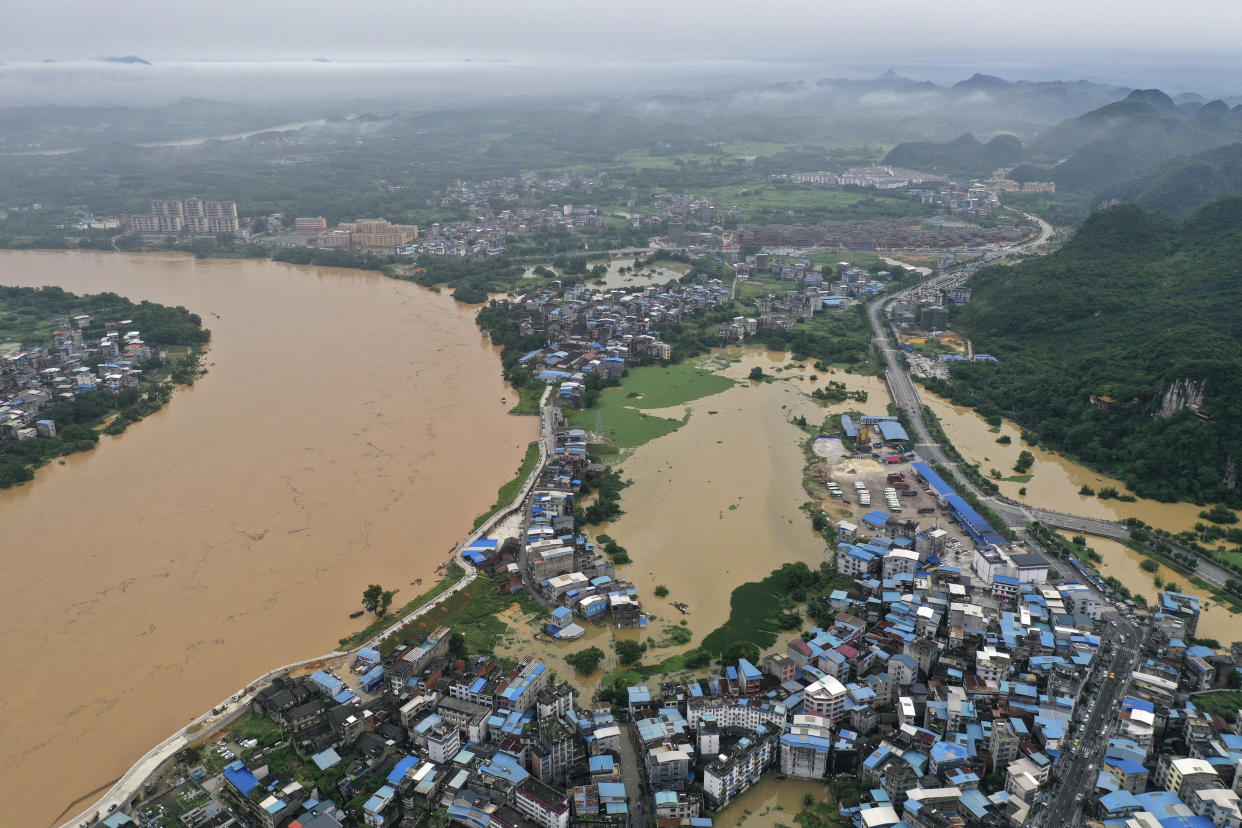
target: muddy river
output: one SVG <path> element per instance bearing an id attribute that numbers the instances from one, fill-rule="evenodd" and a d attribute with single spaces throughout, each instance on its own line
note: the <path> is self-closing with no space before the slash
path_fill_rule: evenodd
<path id="1" fill-rule="evenodd" d="M 948 438 L 969 462 L 980 462 L 984 475 L 995 469 L 1003 475 L 998 485 L 1006 495 L 1033 505 L 1075 514 L 1118 520 L 1127 517 L 1138 517 L 1151 524 L 1174 532 L 1192 528 L 1202 507 L 1187 503 L 1168 503 L 1147 499 L 1131 503 L 1078 494 L 1081 487 L 1087 485 L 1097 492 L 1110 485 L 1122 493 L 1128 492 L 1122 481 L 1105 477 L 1041 447 L 1031 447 L 1020 441 L 1020 428 L 1006 419 L 995 432 L 974 410 L 952 404 L 920 388 L 920 398 L 940 419 Z M 1018 477 L 1013 467 L 1021 450 L 1030 450 L 1035 458 L 1029 480 L 1004 478 Z M 1011 439 L 1009 446 L 995 443 L 1003 435 Z M 1023 487 L 1026 495 L 1018 494 Z"/>
<path id="2" fill-rule="evenodd" d="M 435 568 L 515 471 L 537 427 L 533 418 L 508 417 L 496 354 L 473 324 L 473 310 L 414 285 L 362 271 L 301 267 L 251 260 L 197 260 L 186 255 L 32 252 L 0 252 L 0 284 L 57 285 L 78 293 L 103 291 L 189 307 L 214 331 L 208 373 L 191 389 L 179 390 L 165 409 L 91 451 L 40 470 L 34 483 L 0 493 L 0 650 L 9 676 L 0 699 L 0 799 L 18 806 L 22 825 L 48 825 L 75 800 L 111 782 L 137 758 L 180 726 L 270 668 L 328 651 L 360 622 L 347 620 L 368 582 L 401 588 L 397 603 L 415 594 L 414 578 L 435 582 Z"/>

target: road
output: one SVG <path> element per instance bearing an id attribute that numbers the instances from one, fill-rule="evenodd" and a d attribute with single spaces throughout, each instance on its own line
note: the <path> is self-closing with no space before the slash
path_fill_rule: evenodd
<path id="1" fill-rule="evenodd" d="M 1113 646 L 1112 658 L 1101 658 L 1088 683 L 1095 686 L 1098 680 L 1098 691 L 1088 710 L 1087 718 L 1073 739 L 1065 739 L 1055 770 L 1061 780 L 1050 789 L 1046 807 L 1033 808 L 1030 824 L 1044 828 L 1073 828 L 1082 820 L 1081 803 L 1091 797 L 1103 758 L 1116 723 L 1121 702 L 1129 686 L 1129 678 L 1142 654 L 1149 631 L 1146 625 L 1133 622 L 1114 609 L 1104 615 L 1109 626 L 1106 636 Z"/>
<path id="2" fill-rule="evenodd" d="M 1116 521 L 1066 513 L 1020 503 L 1004 496 L 986 494 L 973 485 L 957 468 L 958 464 L 947 456 L 930 434 L 923 416 L 923 408 L 917 387 L 903 364 L 902 353 L 894 345 L 896 334 L 878 312 L 914 289 L 947 288 L 963 283 L 982 265 L 1001 257 L 1003 253 L 992 250 L 982 261 L 951 269 L 929 281 L 893 295 L 882 295 L 868 303 L 867 308 L 873 331 L 873 343 L 886 360 L 885 378 L 895 405 L 906 414 L 913 427 L 914 451 L 928 462 L 942 464 L 955 471 L 963 486 L 999 515 L 1010 526 L 1019 527 L 1035 522 L 1074 532 L 1125 541 L 1130 539 L 1130 527 Z M 1166 540 L 1172 549 L 1197 557 L 1196 576 L 1221 589 L 1234 575 L 1196 552 Z M 1040 234 L 1027 243 L 1008 248 L 1008 252 L 1027 252 L 1045 242 L 1053 229 L 1042 219 L 1026 215 L 1041 226 Z"/>

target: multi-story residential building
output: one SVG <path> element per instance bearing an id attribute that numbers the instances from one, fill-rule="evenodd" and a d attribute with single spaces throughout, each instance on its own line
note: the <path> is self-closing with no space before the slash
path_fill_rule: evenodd
<path id="1" fill-rule="evenodd" d="M 807 713 L 823 717 L 834 722 L 846 712 L 845 706 L 847 694 L 845 686 L 838 680 L 830 676 L 824 676 L 807 687 L 804 696 L 804 707 Z"/>
<path id="2" fill-rule="evenodd" d="M 569 828 L 569 807 L 567 795 L 532 777 L 528 777 L 516 786 L 514 804 L 516 810 L 543 828 Z"/>
<path id="3" fill-rule="evenodd" d="M 779 754 L 778 744 L 779 730 L 761 725 L 748 735 L 738 740 L 732 749 L 710 762 L 704 771 L 703 784 L 706 803 L 713 810 L 719 811 L 758 780 L 765 770 L 775 762 Z"/>
<path id="4" fill-rule="evenodd" d="M 823 779 L 826 773 L 831 746 L 831 735 L 827 720 L 817 716 L 794 716 L 792 723 L 780 739 L 781 773 L 789 777 L 815 779 Z"/>

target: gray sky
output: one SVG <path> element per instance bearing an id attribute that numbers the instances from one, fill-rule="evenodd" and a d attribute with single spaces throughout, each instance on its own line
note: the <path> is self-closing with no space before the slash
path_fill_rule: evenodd
<path id="1" fill-rule="evenodd" d="M 340 60 L 651 58 L 749 58 L 908 64 L 920 56 L 969 62 L 977 55 L 1019 55 L 1026 61 L 1102 58 L 1104 53 L 1161 56 L 1234 67 L 1242 65 L 1242 3 L 1237 0 L 938 0 L 870 0 L 851 4 L 837 0 L 715 0 L 361 0 L 210 0 L 198 3 L 163 0 L 47 0 L 38 3 L 0 2 L 0 61 L 18 61 L 134 54 L 154 60 L 219 59 L 273 60 L 324 57 Z"/>

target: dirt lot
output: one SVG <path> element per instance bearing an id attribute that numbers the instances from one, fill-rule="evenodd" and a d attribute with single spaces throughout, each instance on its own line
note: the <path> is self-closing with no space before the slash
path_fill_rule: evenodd
<path id="1" fill-rule="evenodd" d="M 827 469 L 829 479 L 837 481 L 844 495 L 840 498 L 828 496 L 825 491 L 819 505 L 835 520 L 844 518 L 860 525 L 860 532 L 872 534 L 861 525 L 861 518 L 867 513 L 878 510 L 901 518 L 918 520 L 921 530 L 937 526 L 949 533 L 950 540 L 958 540 L 964 549 L 973 549 L 973 545 L 957 525 L 937 509 L 937 500 L 919 484 L 908 462 L 885 466 L 873 460 L 847 458 Z M 910 487 L 907 491 L 917 492 L 916 496 L 903 496 L 898 489 L 901 512 L 890 512 L 884 497 L 884 490 L 889 486 L 887 474 L 903 473 Z M 871 495 L 871 505 L 867 507 L 859 506 L 854 486 L 855 481 L 862 481 Z M 919 508 L 933 508 L 937 511 L 919 515 Z"/>

